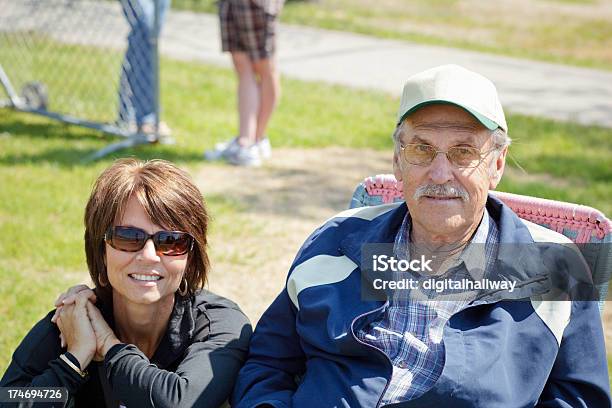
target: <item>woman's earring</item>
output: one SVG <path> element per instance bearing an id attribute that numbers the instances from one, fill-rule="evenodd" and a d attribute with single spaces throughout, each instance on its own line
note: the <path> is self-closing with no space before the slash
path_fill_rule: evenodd
<path id="1" fill-rule="evenodd" d="M 181 296 L 185 297 L 188 293 L 188 283 L 184 275 L 179 286 L 179 290 L 178 292 Z M 181 288 L 183 285 L 184 283 L 184 287 L 183 289 Z"/>
<path id="2" fill-rule="evenodd" d="M 106 272 L 103 272 L 105 273 L 99 275 L 98 278 L 98 282 L 100 287 L 104 287 L 108 285 L 108 280 L 104 277 L 106 276 Z"/>

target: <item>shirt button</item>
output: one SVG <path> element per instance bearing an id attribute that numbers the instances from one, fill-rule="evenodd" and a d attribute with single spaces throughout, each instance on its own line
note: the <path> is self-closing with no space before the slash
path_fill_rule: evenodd
<path id="1" fill-rule="evenodd" d="M 397 366 L 401 369 L 406 369 L 408 367 L 408 363 L 404 360 L 402 360 L 398 362 Z"/>

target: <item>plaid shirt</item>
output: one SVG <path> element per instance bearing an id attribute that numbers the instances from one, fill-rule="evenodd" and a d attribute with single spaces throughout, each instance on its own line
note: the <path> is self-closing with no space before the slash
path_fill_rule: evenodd
<path id="1" fill-rule="evenodd" d="M 409 298 L 400 300 L 389 298 L 389 306 L 381 318 L 364 327 L 355 334 L 359 339 L 383 351 L 392 362 L 393 370 L 391 379 L 382 400 L 383 404 L 397 403 L 418 398 L 430 389 L 441 375 L 445 361 L 445 350 L 442 338 L 444 327 L 451 316 L 465 307 L 479 294 L 475 291 L 451 294 L 447 301 L 443 299 L 450 295 L 428 292 L 418 289 L 418 293 L 411 293 Z M 495 222 L 485 210 L 482 220 L 473 238 L 444 278 L 456 280 L 467 279 L 481 280 L 496 260 L 499 232 Z M 403 259 L 410 259 L 409 250 L 410 215 L 406 214 L 401 227 L 396 236 L 394 247 L 395 255 Z M 482 245 L 472 245 L 478 242 Z"/>

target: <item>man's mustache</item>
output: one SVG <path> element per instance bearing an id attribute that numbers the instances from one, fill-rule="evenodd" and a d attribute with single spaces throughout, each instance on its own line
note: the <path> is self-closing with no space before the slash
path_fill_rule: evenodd
<path id="1" fill-rule="evenodd" d="M 468 201 L 469 195 L 466 190 L 459 186 L 455 186 L 448 184 L 426 184 L 418 187 L 415 192 L 413 196 L 414 199 L 417 200 L 422 197 L 458 198 L 462 199 L 464 201 Z"/>

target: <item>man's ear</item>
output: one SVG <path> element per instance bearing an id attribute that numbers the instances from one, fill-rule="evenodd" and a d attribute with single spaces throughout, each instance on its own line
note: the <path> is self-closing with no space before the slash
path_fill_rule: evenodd
<path id="1" fill-rule="evenodd" d="M 505 146 L 499 154 L 495 162 L 491 164 L 490 171 L 490 182 L 489 189 L 494 190 L 499 183 L 502 177 L 505 167 L 505 162 L 508 149 L 508 146 Z"/>
<path id="2" fill-rule="evenodd" d="M 397 181 L 402 181 L 402 176 L 401 165 L 399 155 L 397 151 L 397 149 L 395 149 L 393 157 L 393 169 L 394 175 Z"/>

